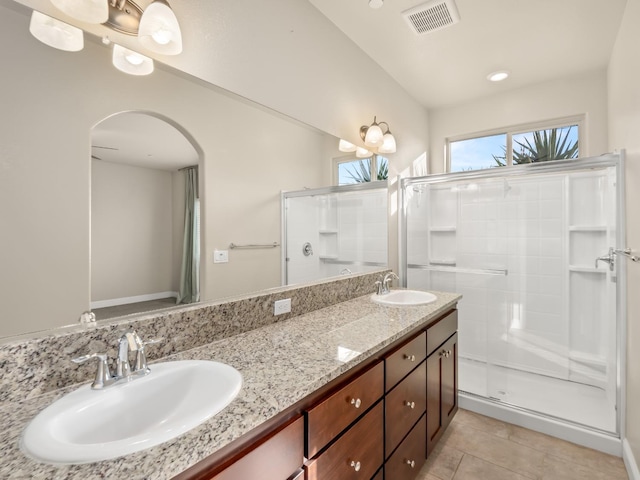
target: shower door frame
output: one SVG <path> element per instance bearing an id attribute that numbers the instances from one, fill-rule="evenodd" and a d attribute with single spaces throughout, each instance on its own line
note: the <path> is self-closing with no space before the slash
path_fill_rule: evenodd
<path id="1" fill-rule="evenodd" d="M 388 181 L 381 181 L 376 181 L 344 185 L 323 187 L 312 189 L 308 189 L 293 191 L 281 191 L 281 285 L 285 286 L 289 285 L 288 280 L 287 257 L 287 205 L 287 200 L 291 198 L 310 197 L 320 195 L 325 195 L 385 189 L 388 197 L 389 189 Z M 386 268 L 389 263 L 389 249 L 387 245 L 387 264 L 384 265 L 377 262 L 351 262 L 345 261 L 340 263 L 346 266 L 351 265 L 359 265 Z M 389 203 L 387 198 L 387 212 L 389 209 Z"/>
<path id="2" fill-rule="evenodd" d="M 625 183 L 624 179 L 625 165 L 625 150 L 607 154 L 597 157 L 591 157 L 572 160 L 561 160 L 472 171 L 439 174 L 401 179 L 398 197 L 398 262 L 401 285 L 406 288 L 408 271 L 407 246 L 407 189 L 419 185 L 492 178 L 509 178 L 544 173 L 568 173 L 581 170 L 616 167 L 616 244 L 613 248 L 624 249 L 626 240 Z M 619 439 L 625 438 L 626 396 L 626 335 L 627 325 L 626 293 L 627 287 L 626 262 L 623 256 L 617 256 L 616 309 L 616 433 L 603 432 L 583 425 L 580 427 Z M 510 407 L 527 413 L 531 411 L 520 407 Z M 540 417 L 556 420 L 552 417 L 535 413 Z M 495 403 L 494 399 L 485 399 L 489 402 Z"/>

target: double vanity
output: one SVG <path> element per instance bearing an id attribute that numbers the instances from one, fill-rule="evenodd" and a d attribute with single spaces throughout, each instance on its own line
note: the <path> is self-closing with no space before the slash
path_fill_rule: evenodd
<path id="1" fill-rule="evenodd" d="M 222 302 L 212 306 L 191 307 L 186 319 L 192 322 L 200 309 L 209 308 L 207 324 L 217 321 L 213 311 L 235 319 L 237 315 L 269 317 L 273 299 L 292 298 L 293 314 L 271 318 L 255 328 L 232 331 L 199 345 L 195 340 L 201 332 L 181 331 L 181 321 L 175 321 L 175 339 L 167 339 L 156 356 L 149 345 L 150 367 L 151 373 L 143 378 L 98 390 L 70 385 L 29 396 L 6 398 L 1 408 L 3 462 L 0 469 L 1 478 L 65 478 L 215 479 L 219 480 L 243 478 L 316 480 L 375 478 L 397 480 L 413 480 L 457 409 L 456 349 L 457 345 L 457 294 L 437 292 L 431 302 L 424 304 L 424 299 L 387 297 L 403 306 L 372 302 L 372 274 L 322 283 L 317 291 L 310 287 L 291 287 L 242 301 Z M 143 450 L 101 461 L 77 459 L 89 463 L 53 464 L 35 460 L 36 454 L 24 455 L 25 427 L 48 406 L 55 406 L 82 392 L 101 399 L 81 424 L 61 430 L 65 439 L 93 444 L 147 428 L 145 417 L 183 398 L 197 403 L 199 398 L 218 395 L 215 386 L 180 368 L 213 362 L 234 368 L 242 375 L 242 385 L 236 397 L 222 410 L 183 433 Z M 112 326 L 101 334 L 112 334 L 128 327 L 156 334 L 158 318 L 139 324 L 133 320 Z M 110 405 L 115 409 L 102 424 L 95 419 L 97 411 Z M 193 348 L 174 347 L 190 335 L 194 336 Z M 81 343 L 78 331 L 75 339 L 53 340 L 69 345 Z M 127 397 L 127 389 L 139 389 L 134 401 Z M 181 394 L 197 387 L 203 389 L 192 397 Z M 186 405 L 185 414 L 196 412 L 197 406 Z M 98 429 L 109 427 L 112 432 L 106 436 Z M 1 378 L 3 387 L 11 379 Z M 120 398 L 112 402 L 106 395 Z M 322 307 L 320 296 L 328 306 Z"/>

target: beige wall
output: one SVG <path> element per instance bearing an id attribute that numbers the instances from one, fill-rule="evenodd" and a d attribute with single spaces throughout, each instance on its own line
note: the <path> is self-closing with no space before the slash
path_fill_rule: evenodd
<path id="1" fill-rule="evenodd" d="M 172 172 L 92 160 L 91 165 L 91 302 L 102 301 L 135 296 L 177 291 L 179 287 L 178 281 L 174 283 L 173 260 L 174 228 L 183 231 L 179 226 L 173 226 L 173 210 Z"/>
<path id="2" fill-rule="evenodd" d="M 446 138 L 486 131 L 495 129 L 582 114 L 586 114 L 586 134 L 583 138 L 586 142 L 583 156 L 599 155 L 608 151 L 607 134 L 607 83 L 606 70 L 586 73 L 577 77 L 561 79 L 503 93 L 455 106 L 429 111 L 430 133 L 430 173 L 441 173 L 445 170 L 444 155 L 444 147 Z"/>
<path id="3" fill-rule="evenodd" d="M 626 148 L 626 164 L 627 245 L 635 250 L 636 254 L 640 249 L 640 220 L 638 214 L 638 205 L 640 205 L 640 58 L 637 53 L 640 42 L 640 0 L 629 0 L 608 69 L 609 89 L 609 136 L 611 149 Z M 626 401 L 626 437 L 636 462 L 640 462 L 640 301 L 638 295 L 640 288 L 640 264 L 635 264 L 627 261 L 628 282 L 627 291 L 627 324 Z"/>

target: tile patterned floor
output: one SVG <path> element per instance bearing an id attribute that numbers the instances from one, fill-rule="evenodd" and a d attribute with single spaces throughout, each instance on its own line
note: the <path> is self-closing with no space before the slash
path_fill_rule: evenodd
<path id="1" fill-rule="evenodd" d="M 418 476 L 416 480 L 524 480 L 528 479 L 551 480 L 629 480 L 622 459 L 510 424 L 461 409 L 457 415 Z"/>

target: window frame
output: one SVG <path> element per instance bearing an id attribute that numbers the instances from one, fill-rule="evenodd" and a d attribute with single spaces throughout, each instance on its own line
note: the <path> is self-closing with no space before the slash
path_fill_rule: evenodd
<path id="1" fill-rule="evenodd" d="M 570 116 L 543 121 L 514 125 L 508 127 L 486 130 L 469 134 L 458 135 L 445 138 L 444 172 L 451 173 L 451 144 L 460 141 L 475 139 L 502 134 L 506 135 L 506 163 L 505 167 L 513 167 L 513 136 L 515 135 L 554 128 L 563 128 L 576 125 L 578 128 L 578 145 L 579 157 L 588 157 L 587 144 L 585 140 L 586 134 L 586 115 L 582 114 L 580 115 Z"/>
<path id="2" fill-rule="evenodd" d="M 388 158 L 373 152 L 371 156 L 362 158 L 356 157 L 354 153 L 333 158 L 333 171 L 332 175 L 333 179 L 333 185 L 340 186 L 339 181 L 339 165 L 343 163 L 347 163 L 359 161 L 370 160 L 370 175 L 371 181 L 366 183 L 372 183 L 376 181 L 372 179 L 377 176 L 373 173 L 378 171 L 378 158 Z M 347 185 L 356 185 L 359 183 L 354 183 L 352 184 L 344 184 Z"/>

